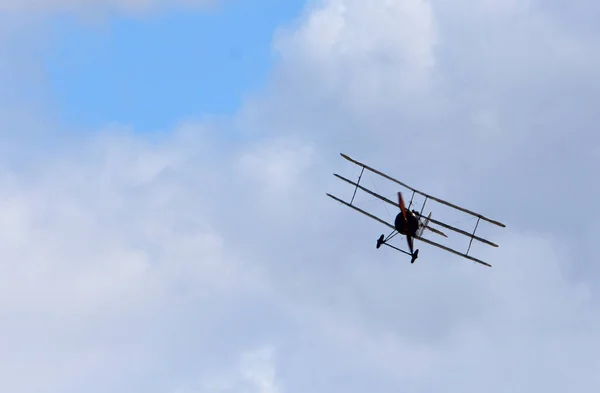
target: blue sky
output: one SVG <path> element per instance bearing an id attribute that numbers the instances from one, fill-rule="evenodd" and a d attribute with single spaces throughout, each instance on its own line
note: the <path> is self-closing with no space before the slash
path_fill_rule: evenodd
<path id="1" fill-rule="evenodd" d="M 276 29 L 299 15 L 304 2 L 300 0 L 266 0 L 258 2 L 228 1 L 210 9 L 181 10 L 160 14 L 154 17 L 137 19 L 126 16 L 113 17 L 100 28 L 80 23 L 75 19 L 57 18 L 54 23 L 57 41 L 45 60 L 53 105 L 58 111 L 59 118 L 69 127 L 97 128 L 112 122 L 127 124 L 140 131 L 153 131 L 167 128 L 184 118 L 207 114 L 224 115 L 233 113 L 239 106 L 245 94 L 259 88 L 267 76 L 274 58 L 271 48 L 272 37 Z"/>

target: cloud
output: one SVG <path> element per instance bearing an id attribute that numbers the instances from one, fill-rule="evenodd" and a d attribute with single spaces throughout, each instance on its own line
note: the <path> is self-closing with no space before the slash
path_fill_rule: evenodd
<path id="1" fill-rule="evenodd" d="M 244 351 L 238 356 L 237 363 L 230 371 L 204 375 L 201 377 L 200 388 L 196 387 L 182 387 L 175 390 L 175 393 L 200 392 L 204 393 L 221 392 L 278 393 L 281 391 L 278 385 L 274 361 L 274 351 L 272 347 L 268 346 L 264 346 L 257 349 Z"/>
<path id="2" fill-rule="evenodd" d="M 258 393 L 277 393 L 280 391 L 277 386 L 272 358 L 273 356 L 271 348 L 264 348 L 262 349 L 248 353 L 243 353 L 241 357 L 240 373 L 244 379 L 256 386 Z"/>
<path id="3" fill-rule="evenodd" d="M 119 130 L 73 140 L 65 150 L 40 157 L 31 170 L 14 171 L 5 166 L 2 182 L 0 204 L 4 217 L 1 229 L 3 236 L 0 301 L 3 316 L 2 341 L 12 349 L 10 357 L 4 358 L 3 385 L 15 391 L 30 391 L 43 382 L 63 391 L 82 388 L 78 378 L 94 380 L 107 373 L 108 383 L 129 373 L 130 367 L 145 369 L 157 361 L 164 339 L 152 344 L 151 336 L 170 326 L 171 312 L 179 319 L 193 311 L 192 304 L 208 313 L 221 307 L 220 302 L 245 292 L 260 293 L 263 286 L 260 267 L 246 266 L 219 231 L 211 225 L 209 194 L 200 187 L 194 195 L 186 177 L 200 178 L 215 187 L 210 170 L 198 160 L 192 170 L 187 168 L 186 137 L 149 142 L 134 136 L 128 137 Z M 30 372 L 38 376 L 35 381 L 23 382 L 22 375 Z M 26 367 L 27 360 L 39 359 Z"/>
<path id="4" fill-rule="evenodd" d="M 449 5 L 407 1 L 391 2 L 396 9 L 421 9 L 405 18 L 395 13 L 396 23 L 390 28 L 354 2 L 321 2 L 313 14 L 307 15 L 297 30 L 280 33 L 278 43 L 283 60 L 275 81 L 263 98 L 252 103 L 246 111 L 249 120 L 275 121 L 277 132 L 309 135 L 331 149 L 331 155 L 340 151 L 351 153 L 361 146 L 355 155 L 398 174 L 404 162 L 412 168 L 403 178 L 408 182 L 467 205 L 474 203 L 483 210 L 543 231 L 557 219 L 584 222 L 599 212 L 593 207 L 600 191 L 575 174 L 585 173 L 595 160 L 597 142 L 589 126 L 596 121 L 593 92 L 597 91 L 599 41 L 591 34 L 585 34 L 561 18 L 560 11 L 534 2 L 511 7 L 505 3 L 501 12 L 485 4 L 474 7 L 465 3 Z M 345 25 L 345 29 L 371 37 L 388 35 L 406 43 L 389 46 L 383 41 L 372 40 L 369 52 L 360 51 L 360 40 L 348 39 L 346 44 L 356 56 L 344 57 L 334 48 L 319 63 L 306 47 L 306 37 L 323 35 L 312 19 L 330 12 L 332 21 L 343 20 L 340 4 L 352 9 L 365 21 Z M 556 191 L 556 187 L 580 191 L 578 206 L 589 207 L 572 211 L 555 209 L 565 203 Z M 417 81 L 424 75 L 427 83 L 418 90 L 402 87 L 398 80 Z M 391 54 L 393 60 L 385 66 L 375 62 L 377 50 Z M 426 61 L 406 49 L 418 41 Z M 411 26 L 412 34 L 394 35 L 397 26 Z M 470 188 L 475 183 L 490 196 L 482 199 Z M 517 213 L 526 207 L 535 210 L 534 220 Z M 371 68 L 382 81 L 376 85 L 369 84 Z M 371 7 L 385 15 L 386 1 Z M 414 64 L 427 64 L 426 73 L 415 72 Z M 502 195 L 504 204 L 500 207 L 494 195 Z M 509 183 L 497 180 L 503 176 L 511 179 Z M 568 154 L 568 161 L 556 159 Z M 547 215 L 547 211 L 555 211 L 557 216 Z"/>
<path id="5" fill-rule="evenodd" d="M 317 3 L 299 26 L 281 30 L 277 36 L 274 45 L 281 57 L 282 66 L 277 70 L 285 80 L 285 92 L 277 93 L 295 95 L 294 102 L 310 99 L 315 102 L 326 102 L 329 109 L 353 112 L 355 116 L 370 116 L 384 108 L 389 109 L 397 104 L 398 90 L 417 97 L 429 87 L 431 72 L 436 62 L 434 52 L 438 37 L 433 9 L 429 2 L 405 1 L 378 2 L 373 6 L 368 2 L 357 1 L 325 1 Z M 307 87 L 306 83 L 310 83 L 311 95 L 301 94 Z M 309 109 L 319 111 L 318 106 Z"/>
<path id="6" fill-rule="evenodd" d="M 490 1 L 475 7 L 463 2 L 454 5 L 409 1 L 330 1 L 315 3 L 295 25 L 280 32 L 275 44 L 281 59 L 268 88 L 248 102 L 231 124 L 242 129 L 237 135 L 224 135 L 221 129 L 206 124 L 186 123 L 161 135 L 138 134 L 124 127 L 108 127 L 93 134 L 43 133 L 52 150 L 40 148 L 40 139 L 17 138 L 4 155 L 0 175 L 0 297 L 1 327 L 0 386 L 7 391 L 271 392 L 456 391 L 598 391 L 599 326 L 594 241 L 599 232 L 591 220 L 599 214 L 591 203 L 599 191 L 582 169 L 598 166 L 598 138 L 585 126 L 598 120 L 595 108 L 597 40 L 566 24 L 554 9 Z M 399 253 L 373 247 L 384 228 L 325 197 L 325 191 L 349 198 L 353 190 L 337 182 L 331 171 L 354 178 L 359 170 L 338 157 L 340 150 L 423 189 L 506 222 L 504 231 L 480 227 L 500 248 L 475 247 L 475 254 L 495 265 L 491 270 L 423 245 L 419 260 L 413 266 Z M 587 214 L 560 209 L 565 199 L 556 184 L 564 186 L 579 203 L 588 204 Z M 396 212 L 359 194 L 357 201 L 391 220 Z M 397 190 L 372 176 L 363 177 L 367 185 L 391 197 Z M 434 215 L 454 220 L 450 213 L 435 209 Z M 461 219 L 465 228 L 474 221 Z"/>
<path id="7" fill-rule="evenodd" d="M 307 170 L 311 162 L 312 149 L 308 145 L 302 146 L 303 141 L 285 140 L 270 140 L 265 143 L 261 143 L 245 152 L 242 155 L 239 159 L 239 169 L 250 181 L 249 185 L 264 187 L 265 193 L 261 196 L 269 198 L 269 193 L 276 193 L 275 196 L 280 196 L 279 192 L 284 192 L 292 187 L 299 184 L 298 177 Z"/>

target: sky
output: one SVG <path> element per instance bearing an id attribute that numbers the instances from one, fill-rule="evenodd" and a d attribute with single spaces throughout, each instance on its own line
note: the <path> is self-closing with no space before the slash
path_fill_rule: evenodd
<path id="1" fill-rule="evenodd" d="M 595 130 L 600 93 L 600 47 L 597 2 L 499 1 L 334 0 L 248 3 L 237 0 L 194 1 L 58 0 L 40 2 L 5 0 L 0 2 L 0 299 L 0 389 L 11 392 L 280 393 L 313 392 L 597 392 L 600 388 L 600 269 L 596 255 L 600 189 L 593 170 L 600 165 L 600 138 Z M 422 244 L 416 264 L 397 251 L 375 248 L 376 239 L 388 229 L 325 196 L 329 192 L 349 201 L 353 190 L 331 174 L 357 179 L 361 169 L 340 158 L 341 151 L 415 187 L 505 223 L 506 229 L 480 223 L 478 233 L 500 245 L 497 249 L 474 244 L 472 254 L 494 265 L 488 268 Z M 428 202 L 433 217 L 471 231 L 475 220 Z M 366 194 L 357 194 L 357 204 L 391 222 L 397 212 Z M 363 176 L 366 186 L 393 199 L 398 188 L 372 175 Z M 445 244 L 465 250 L 469 240 L 450 235 Z"/>
<path id="2" fill-rule="evenodd" d="M 281 2 L 273 0 L 266 0 L 258 5 L 237 1 L 227 1 L 203 11 L 190 12 L 186 9 L 178 8 L 151 18 L 133 19 L 124 14 L 112 17 L 95 27 L 86 26 L 68 14 L 52 21 L 54 44 L 43 60 L 52 100 L 63 122 L 78 128 L 99 128 L 107 120 L 130 125 L 138 131 L 153 131 L 171 127 L 183 118 L 207 114 L 214 116 L 230 115 L 236 111 L 246 95 L 263 84 L 272 62 L 270 42 L 272 35 L 280 23 L 292 18 L 302 9 L 302 1 Z"/>

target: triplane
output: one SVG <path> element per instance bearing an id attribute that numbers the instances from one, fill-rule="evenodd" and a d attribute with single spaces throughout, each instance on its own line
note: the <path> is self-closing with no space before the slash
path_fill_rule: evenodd
<path id="1" fill-rule="evenodd" d="M 349 203 L 337 197 L 327 193 L 329 197 L 355 210 L 360 212 L 390 228 L 392 232 L 385 238 L 383 233 L 377 240 L 376 246 L 377 250 L 384 245 L 411 256 L 411 264 L 418 258 L 419 250 L 414 250 L 413 239 L 417 239 L 423 242 L 489 267 L 492 265 L 468 254 L 471 248 L 473 240 L 495 247 L 499 245 L 475 235 L 479 222 L 482 220 L 501 227 L 505 227 L 505 225 L 482 215 L 458 206 L 415 189 L 379 171 L 349 157 L 341 152 L 341 157 L 363 168 L 356 183 L 338 174 L 333 174 L 338 178 L 354 186 L 354 193 Z M 427 217 L 423 217 L 423 211 L 428 200 L 437 202 L 473 216 L 477 217 L 477 222 L 472 233 L 468 232 L 431 218 L 431 211 Z M 368 189 L 359 184 L 365 169 L 391 181 L 411 191 L 412 195 L 408 207 L 405 204 L 401 192 L 398 192 L 398 204 L 391 200 Z M 393 225 L 353 205 L 354 198 L 358 189 L 394 206 L 399 207 L 400 211 L 397 215 Z M 471 238 L 465 254 L 423 237 L 424 230 L 426 229 L 440 236 L 447 237 L 443 232 L 429 225 L 434 224 Z M 398 234 L 405 235 L 407 240 L 409 251 L 403 250 L 389 243 L 392 238 Z M 425 197 L 421 211 L 411 210 L 415 193 Z"/>

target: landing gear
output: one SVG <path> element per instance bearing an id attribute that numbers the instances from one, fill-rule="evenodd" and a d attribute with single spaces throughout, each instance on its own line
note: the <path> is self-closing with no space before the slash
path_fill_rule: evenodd
<path id="1" fill-rule="evenodd" d="M 388 236 L 387 240 L 383 233 L 377 240 L 376 248 L 378 249 L 383 245 L 385 245 L 396 250 L 408 255 L 411 256 L 411 264 L 415 262 L 415 261 L 418 257 L 419 251 L 418 249 L 413 253 L 408 252 L 404 250 L 398 248 L 386 242 L 394 235 L 398 233 L 393 231 L 393 235 Z"/>
<path id="2" fill-rule="evenodd" d="M 411 264 L 414 263 L 417 258 L 418 258 L 419 250 L 417 249 L 412 256 L 411 260 Z"/>
<path id="3" fill-rule="evenodd" d="M 378 238 L 376 248 L 379 249 L 384 242 L 384 234 L 383 234 Z"/>

